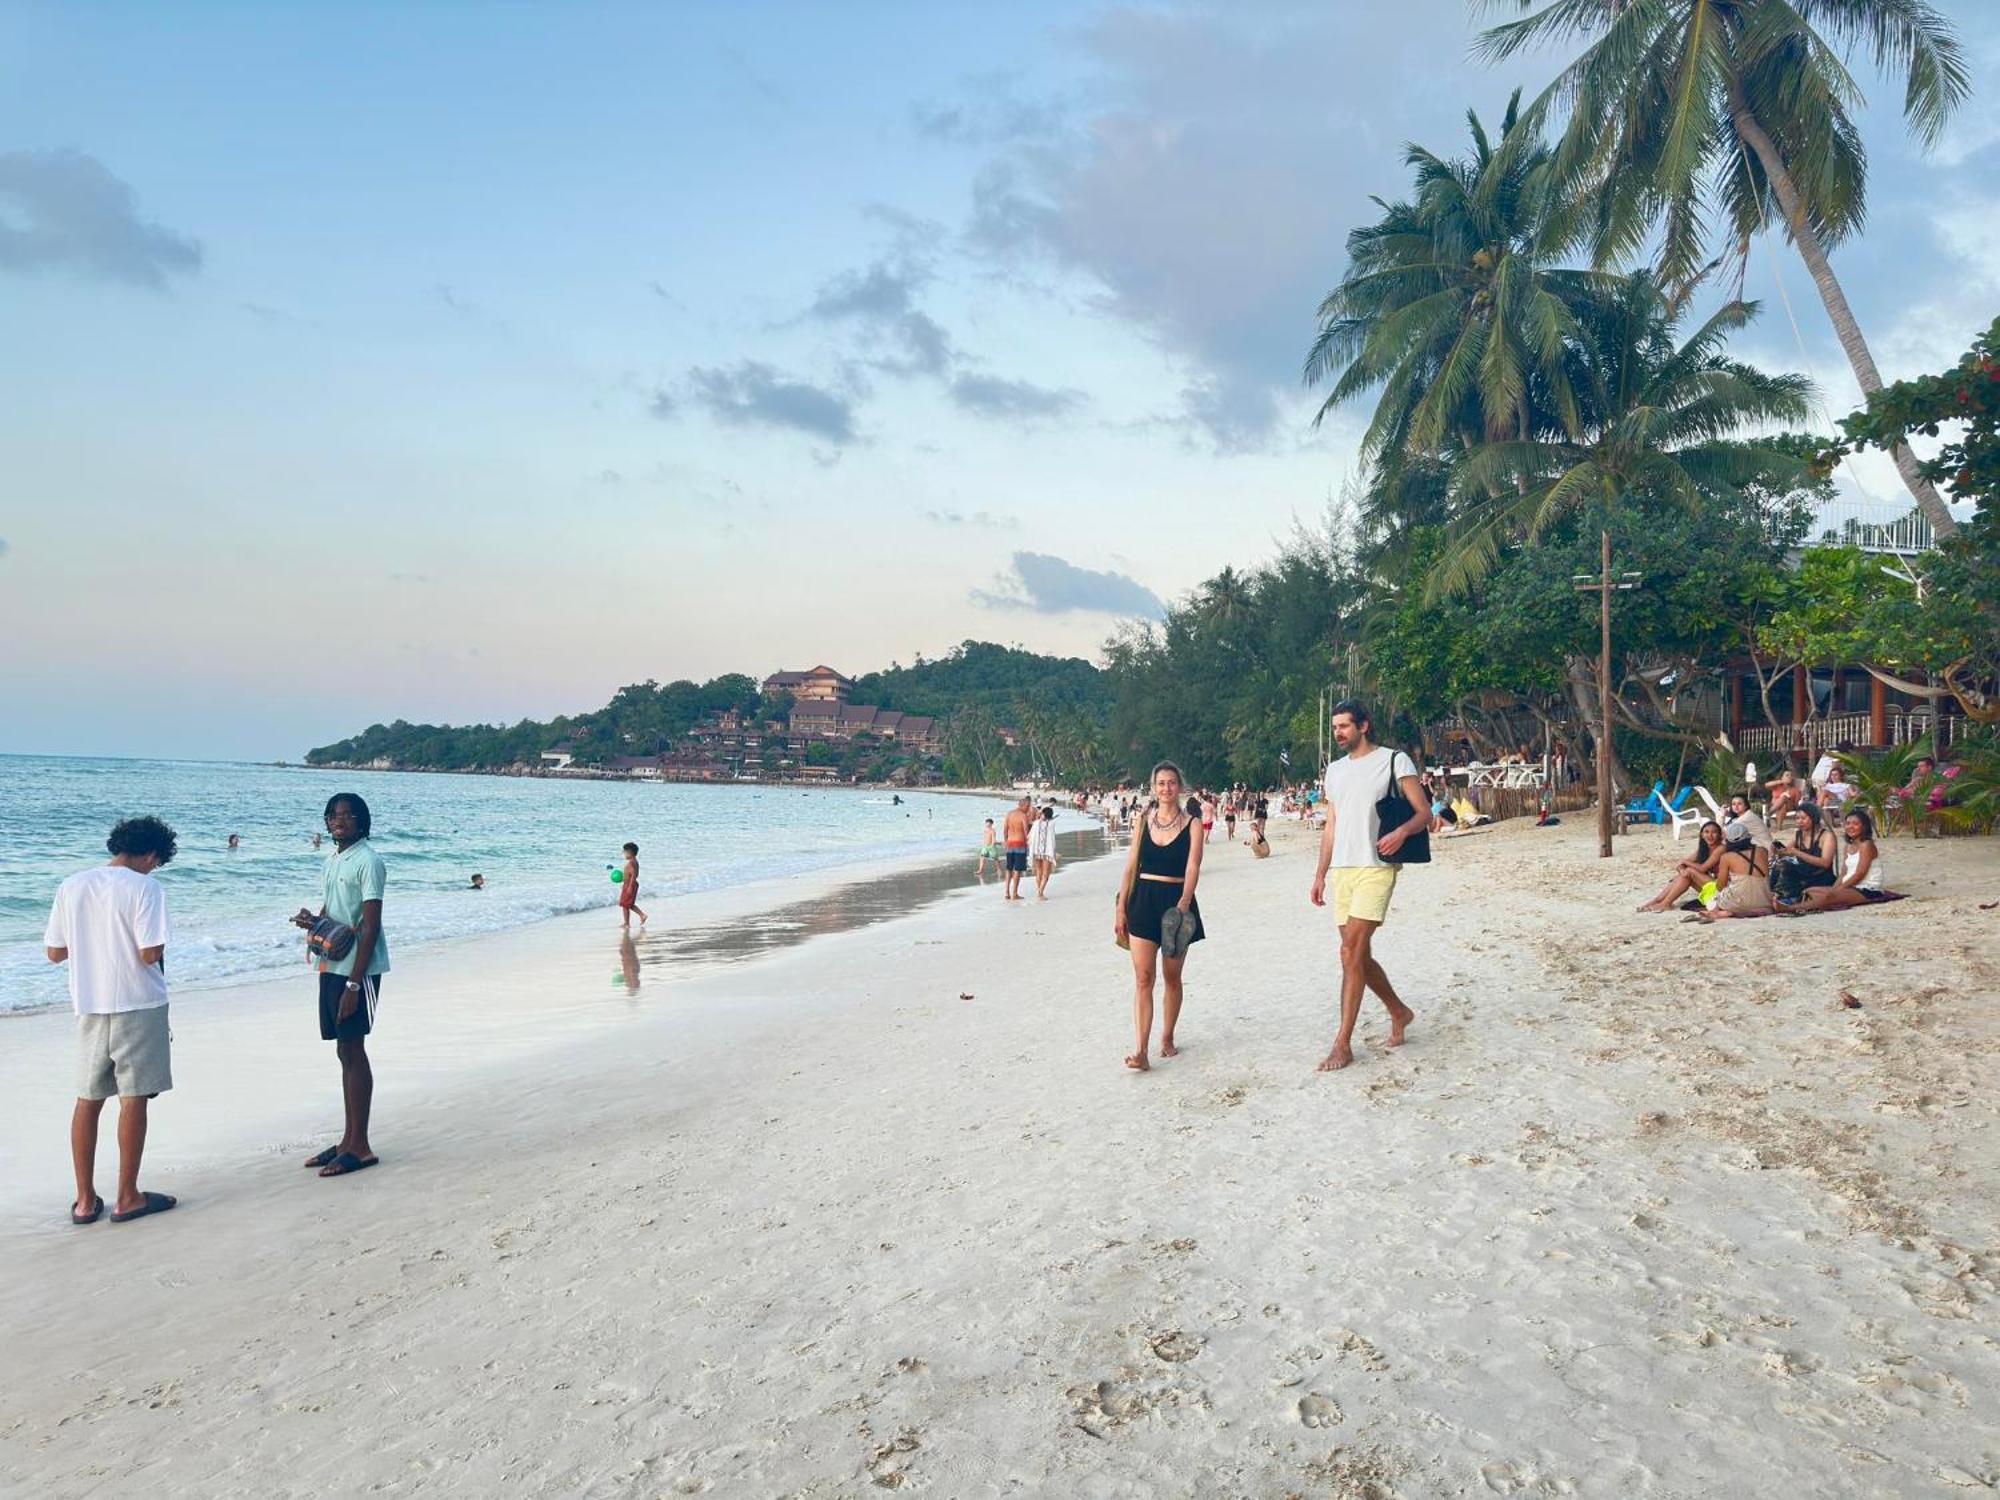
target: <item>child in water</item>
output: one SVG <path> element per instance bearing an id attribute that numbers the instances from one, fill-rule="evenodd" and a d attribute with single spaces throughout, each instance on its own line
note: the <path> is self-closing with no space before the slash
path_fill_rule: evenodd
<path id="1" fill-rule="evenodd" d="M 638 845 L 628 841 L 623 847 L 625 862 L 618 900 L 621 913 L 621 925 L 628 929 L 632 915 L 636 912 L 643 927 L 647 921 L 646 914 L 636 904 L 639 879 Z"/>

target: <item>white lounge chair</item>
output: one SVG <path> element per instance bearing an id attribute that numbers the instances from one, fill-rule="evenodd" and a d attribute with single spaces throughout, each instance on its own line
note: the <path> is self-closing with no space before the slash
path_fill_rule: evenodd
<path id="1" fill-rule="evenodd" d="M 1707 808 L 1713 820 L 1726 827 L 1731 820 L 1731 813 L 1729 809 L 1718 802 L 1704 785 L 1698 783 L 1694 786 L 1696 795 Z"/>
<path id="2" fill-rule="evenodd" d="M 1660 807 L 1666 821 L 1671 823 L 1674 838 L 1677 843 L 1684 827 L 1698 827 L 1705 819 L 1699 809 L 1684 807 L 1677 809 L 1661 790 L 1656 788 L 1652 796 Z"/>

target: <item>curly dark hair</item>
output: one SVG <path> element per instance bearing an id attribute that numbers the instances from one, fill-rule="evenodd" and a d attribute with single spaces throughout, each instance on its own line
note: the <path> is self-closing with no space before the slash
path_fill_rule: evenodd
<path id="1" fill-rule="evenodd" d="M 156 856 L 161 866 L 171 862 L 177 850 L 177 838 L 174 830 L 160 819 L 149 815 L 122 820 L 113 827 L 106 841 L 107 850 L 114 856 L 139 857 Z"/>
<path id="2" fill-rule="evenodd" d="M 346 803 L 356 824 L 361 838 L 365 839 L 370 836 L 372 825 L 371 813 L 366 802 L 359 794 L 348 792 L 338 792 L 328 799 L 323 812 L 323 819 L 331 816 L 338 805 Z"/>

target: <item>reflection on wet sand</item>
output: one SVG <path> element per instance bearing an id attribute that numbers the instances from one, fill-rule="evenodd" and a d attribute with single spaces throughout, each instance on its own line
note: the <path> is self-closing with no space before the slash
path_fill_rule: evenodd
<path id="1" fill-rule="evenodd" d="M 915 912 L 955 893 L 987 883 L 969 876 L 959 858 L 948 863 L 903 871 L 838 887 L 813 897 L 742 918 L 668 931 L 642 931 L 635 944 L 621 949 L 621 956 L 636 946 L 637 966 L 738 961 L 804 942 L 817 936 L 857 929 Z M 1063 831 L 1057 835 L 1058 868 L 1050 899 L 1060 899 L 1061 865 L 1097 858 L 1115 849 L 1098 828 Z M 626 988 L 638 989 L 638 967 L 628 960 Z"/>

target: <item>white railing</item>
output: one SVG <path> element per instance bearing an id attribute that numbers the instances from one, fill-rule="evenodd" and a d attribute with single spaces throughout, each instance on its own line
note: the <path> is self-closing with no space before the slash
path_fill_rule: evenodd
<path id="1" fill-rule="evenodd" d="M 1814 755 L 1841 742 L 1864 748 L 1870 745 L 1873 730 L 1870 714 L 1839 714 L 1794 725 L 1747 727 L 1731 738 L 1738 752 L 1747 755 L 1759 752 L 1767 755 L 1797 750 Z M 1940 715 L 1921 709 L 1889 713 L 1884 717 L 1888 745 L 1899 745 L 1931 737 L 1934 749 L 1949 747 L 1962 720 L 1954 715 Z"/>
<path id="2" fill-rule="evenodd" d="M 1807 546 L 1854 546 L 1865 552 L 1909 557 L 1934 549 L 1935 537 L 1929 520 L 1915 507 L 1904 509 L 1888 502 L 1837 500 L 1821 506 L 1806 536 Z"/>

